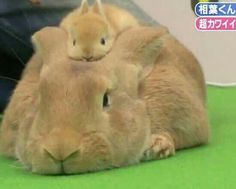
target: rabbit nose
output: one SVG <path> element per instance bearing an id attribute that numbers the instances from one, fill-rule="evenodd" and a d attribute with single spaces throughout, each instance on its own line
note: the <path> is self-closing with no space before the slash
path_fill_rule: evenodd
<path id="1" fill-rule="evenodd" d="M 66 151 L 63 152 L 59 150 L 55 150 L 44 148 L 44 151 L 46 155 L 47 156 L 52 159 L 56 161 L 63 162 L 71 158 L 76 157 L 79 155 L 80 151 L 77 149 Z"/>

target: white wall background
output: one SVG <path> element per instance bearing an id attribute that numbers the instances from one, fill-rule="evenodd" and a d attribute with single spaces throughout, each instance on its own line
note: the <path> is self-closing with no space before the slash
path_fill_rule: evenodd
<path id="1" fill-rule="evenodd" d="M 206 76 L 207 81 L 213 82 L 228 83 L 236 82 L 236 32 L 202 32 L 196 31 L 194 24 L 196 18 L 194 14 L 191 9 L 191 4 L 190 0 L 134 0 L 139 6 L 160 23 L 168 27 L 173 34 L 189 48 L 191 49 L 202 65 Z"/>

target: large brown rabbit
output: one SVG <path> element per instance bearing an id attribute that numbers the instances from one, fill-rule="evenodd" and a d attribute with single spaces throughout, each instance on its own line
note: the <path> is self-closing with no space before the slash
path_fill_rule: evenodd
<path id="1" fill-rule="evenodd" d="M 36 47 L 36 53 L 29 63 L 5 113 L 0 135 L 0 145 L 2 153 L 8 156 L 17 158 L 28 168 L 33 172 L 43 174 L 69 174 L 93 171 L 129 165 L 145 160 L 162 158 L 174 154 L 175 150 L 199 145 L 208 142 L 208 124 L 205 103 L 205 85 L 201 69 L 197 61 L 190 52 L 171 36 L 165 28 L 138 27 L 124 32 L 118 39 L 113 49 L 103 60 L 89 63 L 70 60 L 66 53 L 66 44 L 67 36 L 63 31 L 57 28 L 46 28 L 32 36 Z"/>

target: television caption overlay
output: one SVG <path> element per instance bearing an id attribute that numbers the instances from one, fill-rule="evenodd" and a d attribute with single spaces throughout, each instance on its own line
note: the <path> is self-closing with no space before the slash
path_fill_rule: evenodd
<path id="1" fill-rule="evenodd" d="M 195 22 L 195 26 L 197 30 L 202 31 L 236 31 L 236 4 L 235 2 L 229 3 L 221 2 L 217 2 L 219 3 L 198 3 L 195 7 L 195 13 L 198 17 Z"/>

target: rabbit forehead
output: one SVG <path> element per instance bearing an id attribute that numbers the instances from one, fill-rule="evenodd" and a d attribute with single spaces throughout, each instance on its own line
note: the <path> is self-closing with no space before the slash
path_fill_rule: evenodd
<path id="1" fill-rule="evenodd" d="M 116 87 L 117 83 L 117 79 L 114 73 L 113 69 L 109 68 L 109 66 L 105 66 L 101 63 L 98 62 L 94 63 L 81 62 L 73 61 L 68 61 L 70 62 L 65 62 L 65 64 L 57 67 L 57 70 L 51 65 L 44 65 L 41 74 L 40 91 L 45 99 L 44 102 L 53 104 L 55 102 L 59 99 L 66 101 L 70 101 L 75 100 L 79 98 L 84 101 L 89 101 L 86 103 L 82 103 L 85 105 L 93 102 L 95 97 L 96 98 L 105 94 L 104 93 L 111 90 Z M 60 102 L 63 103 L 63 101 Z"/>
<path id="2" fill-rule="evenodd" d="M 53 83 L 57 83 L 60 85 L 65 85 L 65 86 L 69 85 L 73 83 L 79 87 L 78 85 L 82 85 L 80 86 L 87 85 L 87 88 L 88 87 L 92 86 L 96 88 L 103 88 L 112 84 L 112 77 L 110 73 L 96 66 L 91 66 L 87 64 L 89 63 L 77 63 L 78 65 L 74 64 L 66 65 L 68 66 L 63 65 L 55 69 L 51 65 L 49 66 L 45 65 L 42 70 L 41 75 L 41 80 L 46 80 L 48 84 Z"/>

